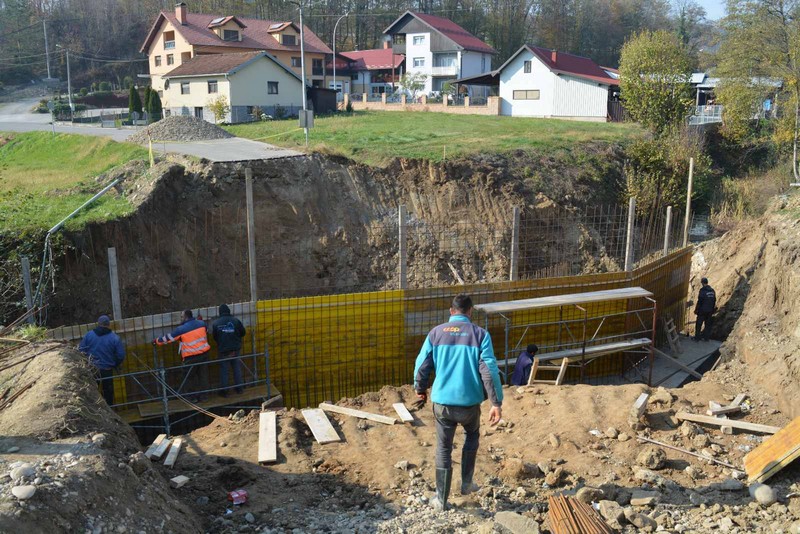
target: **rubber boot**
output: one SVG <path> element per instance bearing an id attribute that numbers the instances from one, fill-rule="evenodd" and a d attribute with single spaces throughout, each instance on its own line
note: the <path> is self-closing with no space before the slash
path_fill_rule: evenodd
<path id="1" fill-rule="evenodd" d="M 452 475 L 452 469 L 440 468 L 436 468 L 436 495 L 430 502 L 435 511 L 440 511 L 447 510 L 447 502 L 450 490 Z"/>
<path id="2" fill-rule="evenodd" d="M 467 495 L 479 490 L 481 487 L 473 482 L 473 478 L 477 454 L 477 451 L 462 451 L 461 468 L 461 495 Z"/>

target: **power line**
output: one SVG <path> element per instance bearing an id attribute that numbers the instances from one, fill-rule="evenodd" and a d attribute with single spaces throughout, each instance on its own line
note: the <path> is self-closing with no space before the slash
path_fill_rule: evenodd
<path id="1" fill-rule="evenodd" d="M 16 56 L 4 58 L 0 58 L 0 61 L 16 60 L 37 57 L 43 57 L 49 54 L 45 52 L 34 54 L 23 56 Z M 62 53 L 59 51 L 53 51 L 48 53 L 53 55 Z"/>
<path id="2" fill-rule="evenodd" d="M 87 56 L 71 51 L 73 57 L 95 62 L 106 63 L 122 63 L 145 62 L 150 60 L 147 58 L 142 58 L 138 59 L 134 58 L 130 59 L 101 59 Z"/>

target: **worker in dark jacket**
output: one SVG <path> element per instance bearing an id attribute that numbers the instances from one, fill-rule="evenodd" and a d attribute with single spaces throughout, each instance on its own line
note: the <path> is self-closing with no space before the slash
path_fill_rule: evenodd
<path id="1" fill-rule="evenodd" d="M 533 363 L 533 359 L 538 351 L 537 345 L 533 344 L 529 344 L 526 349 L 526 350 L 521 353 L 516 362 L 514 370 L 511 379 L 511 384 L 517 386 L 527 385 L 528 383 Z"/>
<path id="2" fill-rule="evenodd" d="M 114 371 L 125 359 L 125 348 L 119 336 L 110 329 L 110 317 L 102 314 L 97 320 L 98 326 L 84 336 L 79 346 L 79 351 L 87 355 L 90 363 L 96 369 L 98 381 L 101 385 L 104 398 L 109 406 L 114 405 L 114 390 L 113 381 Z"/>
<path id="3" fill-rule="evenodd" d="M 218 359 L 227 361 L 220 361 L 220 396 L 228 397 L 228 367 L 232 368 L 236 393 L 243 392 L 241 362 L 239 358 L 242 343 L 242 339 L 246 333 L 246 329 L 238 318 L 231 315 L 230 307 L 223 303 L 219 308 L 219 315 L 212 325 L 212 335 L 217 345 Z"/>
<path id="4" fill-rule="evenodd" d="M 698 342 L 701 338 L 705 341 L 709 341 L 713 322 L 713 315 L 716 310 L 716 295 L 714 290 L 708 283 L 707 278 L 703 277 L 701 280 L 701 288 L 699 291 L 697 302 L 693 312 L 696 314 L 696 323 L 694 340 Z"/>
<path id="5" fill-rule="evenodd" d="M 182 313 L 181 324 L 173 331 L 152 341 L 157 345 L 163 345 L 179 341 L 179 351 L 184 367 L 184 373 L 185 393 L 191 393 L 188 400 L 195 401 L 202 401 L 208 399 L 208 393 L 199 393 L 209 390 L 208 373 L 208 359 L 210 348 L 207 337 L 207 326 L 200 318 L 194 318 L 192 310 L 186 310 Z"/>
<path id="6" fill-rule="evenodd" d="M 466 434 L 461 456 L 461 494 L 469 494 L 480 488 L 472 482 L 479 443 L 480 407 L 487 394 L 492 406 L 489 415 L 489 424 L 494 425 L 500 421 L 502 413 L 503 390 L 489 332 L 470 322 L 474 304 L 469 296 L 462 294 L 455 297 L 450 308 L 450 321 L 434 328 L 428 335 L 416 360 L 414 386 L 418 398 L 424 403 L 427 399 L 430 374 L 435 373 L 431 396 L 437 436 L 437 445 L 435 458 L 436 474 L 436 497 L 430 502 L 436 510 L 446 510 L 452 474 L 451 459 L 454 436 L 459 423 L 464 429 Z"/>

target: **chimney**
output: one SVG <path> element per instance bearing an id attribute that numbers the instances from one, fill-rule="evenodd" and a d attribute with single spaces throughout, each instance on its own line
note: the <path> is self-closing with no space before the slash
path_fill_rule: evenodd
<path id="1" fill-rule="evenodd" d="M 182 25 L 187 25 L 187 6 L 185 2 L 181 2 L 176 4 L 175 9 L 175 15 L 178 21 Z"/>
<path id="2" fill-rule="evenodd" d="M 551 51 L 551 60 L 554 65 L 557 61 L 557 52 L 555 49 Z"/>

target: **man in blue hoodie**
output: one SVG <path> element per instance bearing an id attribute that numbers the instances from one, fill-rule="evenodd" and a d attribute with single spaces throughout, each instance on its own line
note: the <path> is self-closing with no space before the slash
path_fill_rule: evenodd
<path id="1" fill-rule="evenodd" d="M 436 497 L 430 502 L 436 510 L 446 510 L 452 474 L 451 459 L 454 437 L 458 425 L 463 426 L 466 434 L 461 461 L 461 492 L 464 496 L 480 488 L 472 482 L 479 443 L 480 404 L 488 397 L 492 405 L 489 415 L 489 423 L 493 426 L 501 420 L 503 395 L 502 386 L 490 336 L 487 331 L 470 322 L 474 304 L 468 295 L 461 294 L 456 296 L 452 302 L 449 321 L 434 328 L 428 335 L 416 360 L 414 387 L 418 397 L 424 403 L 427 399 L 428 382 L 431 372 L 436 372 L 431 395 L 437 435 L 437 446 L 435 458 L 436 472 Z"/>
<path id="2" fill-rule="evenodd" d="M 243 392 L 242 367 L 239 357 L 242 344 L 242 339 L 246 333 L 246 329 L 238 318 L 231 315 L 230 307 L 223 303 L 219 308 L 219 315 L 212 325 L 211 333 L 217 345 L 218 360 L 222 360 L 220 364 L 220 394 L 223 398 L 228 396 L 228 366 L 232 367 L 236 394 Z"/>
<path id="3" fill-rule="evenodd" d="M 86 334 L 79 345 L 79 351 L 87 355 L 90 363 L 96 368 L 98 376 L 97 380 L 101 385 L 104 398 L 109 406 L 114 405 L 114 394 L 113 379 L 114 371 L 123 361 L 125 357 L 125 348 L 119 336 L 110 329 L 110 318 L 106 315 L 101 315 L 98 319 L 98 326 Z"/>

